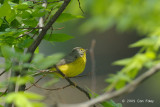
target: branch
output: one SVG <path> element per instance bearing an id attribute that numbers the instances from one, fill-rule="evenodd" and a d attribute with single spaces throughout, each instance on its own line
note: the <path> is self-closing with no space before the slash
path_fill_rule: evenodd
<path id="1" fill-rule="evenodd" d="M 1 77 L 6 71 L 5 70 L 1 72 L 0 75 Z"/>
<path id="2" fill-rule="evenodd" d="M 95 104 L 100 103 L 107 100 L 123 95 L 127 93 L 129 93 L 136 89 L 137 86 L 139 85 L 154 74 L 159 70 L 160 70 L 160 63 L 156 65 L 141 75 L 134 80 L 123 88 L 119 90 L 113 92 L 107 93 L 105 93 L 101 95 L 96 98 L 94 98 L 88 101 L 82 103 L 76 104 L 58 104 L 58 106 L 56 107 L 89 107 Z"/>
<path id="3" fill-rule="evenodd" d="M 59 73 L 66 79 L 69 84 L 69 85 L 74 86 L 76 87 L 74 88 L 76 88 L 85 94 L 88 98 L 88 99 L 92 99 L 91 98 L 88 92 L 86 91 L 82 88 L 77 85 L 73 82 L 61 72 L 57 66 L 55 66 L 56 69 L 58 73 Z"/>
<path id="4" fill-rule="evenodd" d="M 39 4 L 44 3 L 44 1 L 33 1 L 31 2 Z M 47 4 L 59 2 L 64 1 L 62 0 L 56 0 L 58 1 L 48 2 L 47 3 Z"/>
<path id="5" fill-rule="evenodd" d="M 95 59 L 94 50 L 96 42 L 96 41 L 94 38 L 91 43 L 91 46 L 89 52 L 90 52 L 91 62 L 92 66 L 91 67 L 91 80 L 92 78 L 91 83 L 91 87 L 92 91 L 95 91 L 96 89 L 96 77 L 95 68 L 96 64 Z"/>
<path id="6" fill-rule="evenodd" d="M 71 86 L 70 84 L 62 87 L 60 88 L 52 88 L 54 89 L 48 88 L 44 88 L 40 86 L 36 85 L 38 84 L 33 84 L 35 87 L 40 88 L 42 89 L 51 91 L 60 90 L 68 87 Z"/>
<path id="7" fill-rule="evenodd" d="M 37 80 L 37 81 L 27 88 L 24 90 L 28 90 L 29 89 L 36 84 L 47 75 L 43 75 L 42 77 Z"/>
<path id="8" fill-rule="evenodd" d="M 81 10 L 84 15 L 84 12 L 82 8 L 81 9 L 81 5 L 80 0 L 78 0 L 80 10 Z"/>
<path id="9" fill-rule="evenodd" d="M 64 0 L 64 3 L 62 5 L 54 15 L 49 21 L 46 25 L 42 30 L 39 35 L 33 43 L 28 49 L 27 52 L 33 54 L 36 48 L 38 47 L 46 33 L 47 33 L 48 30 L 57 19 L 61 14 L 67 6 L 71 0 Z"/>
<path id="10" fill-rule="evenodd" d="M 5 94 L 7 93 L 8 89 L 8 87 L 0 96 L 1 97 Z"/>
<path id="11" fill-rule="evenodd" d="M 16 28 L 19 29 L 43 29 L 43 27 L 24 27 L 22 28 Z"/>

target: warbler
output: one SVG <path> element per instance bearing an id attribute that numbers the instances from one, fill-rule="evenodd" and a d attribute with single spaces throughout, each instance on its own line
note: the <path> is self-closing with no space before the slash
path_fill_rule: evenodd
<path id="1" fill-rule="evenodd" d="M 74 77 L 80 74 L 84 71 L 86 63 L 86 49 L 84 49 L 80 47 L 76 47 L 70 52 L 72 53 L 70 53 L 57 63 L 56 65 L 63 74 L 67 77 Z M 50 68 L 50 72 L 56 72 L 56 68 L 55 67 L 51 67 L 53 68 Z"/>

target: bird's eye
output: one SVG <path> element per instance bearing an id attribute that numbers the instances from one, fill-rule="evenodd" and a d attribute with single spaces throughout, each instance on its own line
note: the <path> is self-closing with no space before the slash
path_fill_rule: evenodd
<path id="1" fill-rule="evenodd" d="M 83 51 L 83 49 L 80 49 L 80 51 Z"/>

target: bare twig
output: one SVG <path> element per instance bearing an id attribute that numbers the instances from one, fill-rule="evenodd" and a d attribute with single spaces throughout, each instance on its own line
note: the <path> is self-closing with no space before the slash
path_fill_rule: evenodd
<path id="1" fill-rule="evenodd" d="M 47 75 L 43 75 L 42 77 L 37 80 L 37 81 L 27 88 L 24 90 L 27 90 L 34 86 L 36 84 Z"/>
<path id="2" fill-rule="evenodd" d="M 101 95 L 96 98 L 94 98 L 88 101 L 82 103 L 76 104 L 58 104 L 58 106 L 56 107 L 89 107 L 95 104 L 111 99 L 116 97 L 121 96 L 127 93 L 129 93 L 136 89 L 137 86 L 139 85 L 154 74 L 159 70 L 160 70 L 160 63 L 156 65 L 141 75 L 130 83 L 123 88 L 119 90 L 108 93 L 105 93 Z"/>
<path id="3" fill-rule="evenodd" d="M 43 27 L 37 27 L 39 26 L 35 27 L 29 27 L 17 28 L 18 29 L 43 29 Z"/>
<path id="4" fill-rule="evenodd" d="M 91 87 L 92 91 L 96 91 L 96 75 L 95 70 L 96 62 L 95 61 L 94 50 L 96 42 L 96 41 L 94 38 L 91 43 L 91 46 L 89 52 L 90 52 L 91 62 L 92 67 L 91 68 Z"/>
<path id="5" fill-rule="evenodd" d="M 36 84 L 34 84 L 35 87 L 40 88 L 42 89 L 51 91 L 60 90 L 68 87 L 71 86 L 70 84 L 60 88 L 52 88 L 54 89 L 49 88 L 45 88 L 41 87 Z"/>
<path id="6" fill-rule="evenodd" d="M 19 29 L 31 29 L 33 30 L 29 31 L 29 33 L 34 30 L 37 29 L 43 29 L 43 27 L 27 27 L 25 28 L 16 28 Z M 53 28 L 53 30 L 60 30 L 64 28 L 65 27 L 60 27 L 62 28 Z"/>
<path id="7" fill-rule="evenodd" d="M 65 27 L 60 27 L 62 28 L 53 28 L 53 30 L 60 30 L 64 28 Z"/>
<path id="8" fill-rule="evenodd" d="M 68 77 L 71 78 L 78 78 L 76 77 L 80 78 L 78 77 L 84 77 L 90 75 L 88 74 L 83 74 L 85 75 L 80 75 L 73 77 Z"/>
<path id="9" fill-rule="evenodd" d="M 88 99 L 92 99 L 91 98 L 88 92 L 79 86 L 77 85 L 73 82 L 61 72 L 57 66 L 55 66 L 56 69 L 58 73 L 62 75 L 67 81 L 69 84 L 69 85 L 73 86 L 85 94 L 88 98 Z"/>
<path id="10" fill-rule="evenodd" d="M 56 8 L 52 8 L 49 12 L 47 16 L 44 20 L 44 23 L 46 23 L 46 22 L 51 14 L 51 12 L 54 11 L 52 10 Z"/>
<path id="11" fill-rule="evenodd" d="M 80 0 L 78 0 L 80 10 L 81 10 L 84 15 L 84 12 L 82 8 L 81 9 L 81 5 Z"/>
<path id="12" fill-rule="evenodd" d="M 1 72 L 0 75 L 1 77 L 6 71 L 5 70 Z"/>
<path id="13" fill-rule="evenodd" d="M 31 38 L 33 38 L 37 35 L 35 34 L 38 34 L 38 29 L 32 36 Z"/>
<path id="14" fill-rule="evenodd" d="M 25 34 L 22 34 L 15 39 L 17 39 L 29 34 L 30 33 L 35 29 L 33 29 L 29 31 L 24 33 Z"/>
<path id="15" fill-rule="evenodd" d="M 8 87 L 0 96 L 1 97 L 5 94 L 7 93 L 8 89 Z"/>
<path id="16" fill-rule="evenodd" d="M 33 3 L 40 4 L 44 3 L 44 1 L 33 1 Z M 56 0 L 58 1 L 48 2 L 47 3 L 47 4 L 59 2 L 64 0 Z"/>

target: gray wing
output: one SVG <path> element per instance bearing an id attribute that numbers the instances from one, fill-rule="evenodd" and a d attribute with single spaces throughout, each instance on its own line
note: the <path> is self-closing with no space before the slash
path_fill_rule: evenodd
<path id="1" fill-rule="evenodd" d="M 75 55 L 74 56 L 71 52 L 70 54 L 66 56 L 56 64 L 58 66 L 70 63 L 74 61 L 75 61 L 76 58 Z"/>

